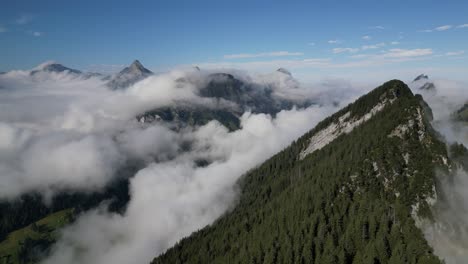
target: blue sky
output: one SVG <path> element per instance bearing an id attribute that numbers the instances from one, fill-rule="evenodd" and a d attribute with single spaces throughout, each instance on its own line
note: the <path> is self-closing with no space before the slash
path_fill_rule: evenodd
<path id="1" fill-rule="evenodd" d="M 424 71 L 437 74 L 441 77 L 463 79 L 468 71 L 468 1 L 402 1 L 398 0 L 388 1 L 224 1 L 86 1 L 30 1 L 16 0 L 3 2 L 0 11 L 0 71 L 31 68 L 46 60 L 54 60 L 71 67 L 83 70 L 114 71 L 137 58 L 146 66 L 155 71 L 162 71 L 186 65 L 198 65 L 209 68 L 222 67 L 260 71 L 267 71 L 283 66 L 302 76 L 339 76 L 350 78 L 357 75 L 366 76 L 372 70 L 375 76 L 395 77 L 399 75 Z"/>

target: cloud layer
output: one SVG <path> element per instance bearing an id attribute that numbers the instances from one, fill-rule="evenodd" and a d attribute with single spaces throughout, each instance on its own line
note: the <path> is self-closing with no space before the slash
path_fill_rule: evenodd
<path id="1" fill-rule="evenodd" d="M 235 183 L 240 176 L 289 144 L 325 117 L 338 109 L 337 102 L 345 104 L 362 92 L 353 91 L 347 82 L 327 81 L 313 89 L 304 87 L 289 75 L 281 72 L 261 75 L 250 75 L 244 72 L 232 72 L 239 78 L 258 88 L 269 87 L 275 97 L 296 100 L 309 98 L 320 103 L 306 109 L 294 109 L 278 113 L 275 118 L 264 114 L 244 113 L 241 118 L 241 130 L 230 132 L 215 120 L 199 128 L 186 128 L 176 132 L 168 128 L 165 123 L 143 124 L 136 121 L 136 115 L 152 108 L 181 104 L 203 105 L 207 107 L 223 107 L 216 100 L 199 97 L 198 91 L 206 82 L 206 76 L 213 71 L 176 71 L 150 77 L 123 91 L 109 91 L 101 79 L 82 79 L 67 73 L 40 72 L 31 76 L 28 71 L 14 71 L 0 76 L 0 198 L 14 199 L 20 194 L 34 190 L 42 192 L 47 198 L 60 191 L 69 190 L 95 191 L 103 187 L 116 176 L 116 171 L 129 160 L 139 160 L 145 165 L 130 181 L 131 199 L 124 215 L 108 213 L 104 206 L 81 215 L 75 223 L 63 230 L 61 237 L 44 263 L 115 263 L 146 262 L 192 232 L 212 222 L 232 205 L 236 192 Z M 196 166 L 200 160 L 209 161 L 206 167 Z M 180 82 L 181 78 L 190 81 Z"/>

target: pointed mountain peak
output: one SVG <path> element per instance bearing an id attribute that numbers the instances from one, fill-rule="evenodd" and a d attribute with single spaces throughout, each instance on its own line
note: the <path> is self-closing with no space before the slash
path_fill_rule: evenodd
<path id="1" fill-rule="evenodd" d="M 139 60 L 134 60 L 132 64 L 131 63 L 130 67 L 139 68 L 139 69 L 144 68 L 144 67 Z"/>
<path id="2" fill-rule="evenodd" d="M 431 91 L 435 91 L 436 89 L 436 87 L 433 82 L 430 81 L 428 75 L 423 74 L 419 74 L 413 81 L 413 83 L 418 83 L 419 86 L 420 84 L 419 90 Z"/>
<path id="3" fill-rule="evenodd" d="M 107 85 L 112 89 L 121 89 L 126 88 L 134 84 L 139 81 L 140 81 L 153 74 L 153 72 L 144 67 L 139 60 L 134 60 L 130 66 L 126 67 L 112 78 Z"/>
<path id="4" fill-rule="evenodd" d="M 152 72 L 143 66 L 139 60 L 134 60 L 130 66 L 123 69 L 120 73 L 125 73 L 142 74 L 152 74 Z"/>
<path id="5" fill-rule="evenodd" d="M 429 79 L 428 75 L 422 74 L 419 75 L 412 81 L 415 82 L 422 80 L 427 80 Z"/>
<path id="6" fill-rule="evenodd" d="M 284 68 L 280 68 L 276 70 L 278 71 L 276 72 L 280 72 L 287 75 L 292 76 L 291 72 L 287 70 Z"/>

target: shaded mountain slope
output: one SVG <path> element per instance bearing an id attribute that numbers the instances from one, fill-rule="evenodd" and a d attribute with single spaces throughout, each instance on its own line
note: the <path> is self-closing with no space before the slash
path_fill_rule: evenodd
<path id="1" fill-rule="evenodd" d="M 414 221 L 419 218 L 431 218 L 430 207 L 436 198 L 434 167 L 446 168 L 450 162 L 447 157 L 445 145 L 438 140 L 428 121 L 430 117 L 429 109 L 420 96 L 415 96 L 405 84 L 399 81 L 389 81 L 323 121 L 287 148 L 241 178 L 239 199 L 235 207 L 211 225 L 182 240 L 165 253 L 154 259 L 152 263 L 439 263 Z"/>

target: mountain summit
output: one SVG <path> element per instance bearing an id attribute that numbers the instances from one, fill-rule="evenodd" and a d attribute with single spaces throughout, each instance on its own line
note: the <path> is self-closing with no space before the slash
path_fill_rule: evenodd
<path id="1" fill-rule="evenodd" d="M 419 90 L 428 91 L 432 91 L 432 92 L 436 90 L 436 87 L 432 81 L 430 81 L 429 76 L 424 74 L 419 74 L 412 82 L 419 86 L 418 88 Z"/>
<path id="2" fill-rule="evenodd" d="M 428 75 L 422 74 L 419 75 L 412 81 L 415 82 L 422 80 L 428 80 Z"/>
<path id="3" fill-rule="evenodd" d="M 276 72 L 280 72 L 284 74 L 292 76 L 291 72 L 287 70 L 284 68 L 280 68 L 276 70 L 278 71 Z"/>
<path id="4" fill-rule="evenodd" d="M 441 263 L 434 254 L 416 225 L 417 220 L 431 217 L 431 206 L 438 200 L 435 185 L 435 167 L 448 170 L 451 163 L 448 157 L 445 144 L 440 141 L 430 125 L 431 111 L 420 95 L 416 95 L 401 81 L 393 80 L 382 85 L 323 121 L 288 147 L 245 175 L 239 182 L 239 194 L 235 207 L 212 224 L 182 240 L 165 253 L 154 259 L 152 263 Z"/>
<path id="5" fill-rule="evenodd" d="M 135 60 L 130 66 L 126 67 L 112 78 L 107 84 L 107 86 L 114 90 L 126 88 L 152 75 L 153 73 L 142 65 L 139 60 Z"/>
<path id="6" fill-rule="evenodd" d="M 64 66 L 61 64 L 54 62 L 47 62 L 40 65 L 34 69 L 30 72 L 30 75 L 35 75 L 41 72 L 47 72 L 52 73 L 50 72 L 57 73 L 61 73 L 65 72 L 70 73 L 75 75 L 79 75 L 83 73 L 82 72 L 78 70 L 69 68 Z"/>

